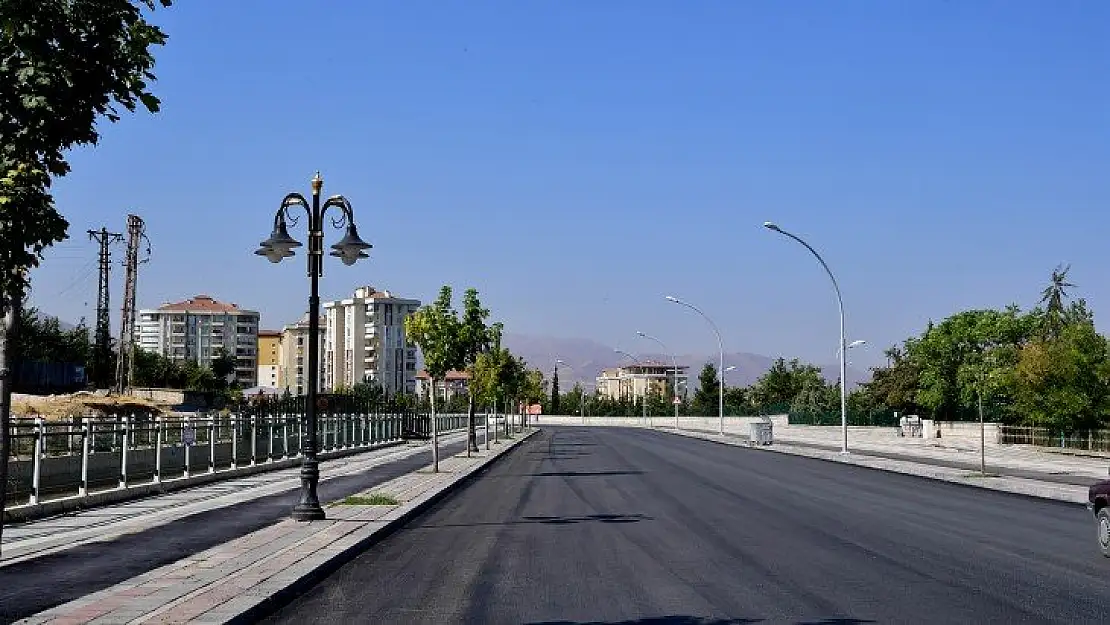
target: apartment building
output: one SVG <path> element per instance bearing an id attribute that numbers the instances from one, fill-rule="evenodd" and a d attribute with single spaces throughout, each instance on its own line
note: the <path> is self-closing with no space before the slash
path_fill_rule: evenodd
<path id="1" fill-rule="evenodd" d="M 261 387 L 279 388 L 281 367 L 281 346 L 282 332 L 271 330 L 259 330 L 257 356 L 258 360 L 257 371 L 257 385 Z"/>
<path id="2" fill-rule="evenodd" d="M 208 368 L 222 349 L 235 358 L 235 379 L 243 388 L 257 385 L 258 367 L 258 336 L 259 312 L 240 308 L 236 303 L 223 303 L 207 295 L 199 295 L 180 302 L 163 304 L 156 309 L 143 309 L 139 311 L 137 347 L 175 360 L 190 360 Z"/>
<path id="3" fill-rule="evenodd" d="M 437 401 L 447 401 L 459 396 L 464 396 L 468 393 L 469 374 L 464 371 L 451 370 L 447 372 L 445 379 L 437 381 L 435 386 Z M 422 398 L 428 398 L 431 388 L 431 381 L 430 376 L 425 370 L 420 370 L 416 377 L 415 393 Z"/>
<path id="4" fill-rule="evenodd" d="M 281 333 L 281 364 L 279 376 L 279 388 L 295 395 L 307 394 L 308 386 L 308 374 L 309 315 L 305 314 L 298 322 L 285 326 Z M 323 360 L 326 317 L 321 317 L 319 322 L 318 345 L 319 356 L 318 389 L 323 379 Z"/>
<path id="5" fill-rule="evenodd" d="M 609 399 L 628 399 L 639 400 L 649 393 L 658 394 L 664 396 L 673 391 L 676 374 L 681 394 L 684 385 L 687 381 L 687 365 L 678 365 L 677 370 L 673 364 L 647 361 L 615 368 L 605 369 L 596 379 L 598 394 Z"/>
<path id="6" fill-rule="evenodd" d="M 417 347 L 406 340 L 403 323 L 405 318 L 419 309 L 420 300 L 397 297 L 388 291 L 379 291 L 369 285 L 356 289 L 351 298 L 324 303 L 326 322 L 324 356 L 324 387 L 333 390 L 348 388 L 360 382 L 376 382 L 388 395 L 416 392 Z"/>

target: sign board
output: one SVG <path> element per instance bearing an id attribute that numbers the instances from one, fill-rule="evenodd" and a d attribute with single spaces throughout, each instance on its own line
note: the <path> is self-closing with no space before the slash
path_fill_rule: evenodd
<path id="1" fill-rule="evenodd" d="M 182 442 L 184 445 L 191 446 L 195 444 L 196 440 L 196 433 L 194 428 L 188 426 L 183 428 L 182 433 Z"/>
<path id="2" fill-rule="evenodd" d="M 678 397 L 675 397 L 672 403 L 675 405 L 680 405 L 682 404 L 682 400 Z"/>
<path id="3" fill-rule="evenodd" d="M 542 408 L 541 404 L 533 404 L 528 407 L 528 415 L 542 415 Z"/>

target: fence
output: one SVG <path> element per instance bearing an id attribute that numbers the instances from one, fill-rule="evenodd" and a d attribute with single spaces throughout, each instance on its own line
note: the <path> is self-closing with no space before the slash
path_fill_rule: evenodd
<path id="1" fill-rule="evenodd" d="M 36 504 L 45 499 L 75 495 L 84 496 L 95 490 L 122 488 L 204 473 L 213 473 L 300 456 L 303 440 L 304 413 L 273 411 L 273 407 L 290 407 L 289 403 L 276 403 L 229 414 L 204 414 L 158 417 L 136 416 L 74 419 L 68 422 L 48 421 L 42 418 L 14 418 L 11 427 L 12 452 L 9 463 L 8 497 L 9 505 Z M 432 421 L 427 414 L 400 411 L 396 412 L 327 412 L 317 415 L 317 451 L 325 452 L 364 447 L 411 438 L 428 438 Z M 437 415 L 437 428 L 441 433 L 466 427 L 467 415 Z"/>
<path id="2" fill-rule="evenodd" d="M 1066 434 L 1054 433 L 1048 428 L 1027 426 L 1004 426 L 999 427 L 999 442 L 1005 444 L 1020 444 L 1076 450 L 1100 452 L 1110 452 L 1110 430 L 1099 430 Z"/>

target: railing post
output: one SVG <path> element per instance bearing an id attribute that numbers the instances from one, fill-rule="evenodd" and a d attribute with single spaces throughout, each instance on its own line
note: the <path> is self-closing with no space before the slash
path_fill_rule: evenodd
<path id="1" fill-rule="evenodd" d="M 91 420 L 87 417 L 83 417 L 81 425 L 82 445 L 81 472 L 78 495 L 83 497 L 88 495 L 88 478 L 89 458 L 91 431 Z"/>
<path id="2" fill-rule="evenodd" d="M 44 419 L 41 417 L 35 417 L 34 424 L 33 467 L 32 482 L 29 504 L 34 505 L 39 503 L 39 502 L 42 456 L 44 447 L 43 443 L 44 437 Z"/>
<path id="3" fill-rule="evenodd" d="M 155 442 L 155 463 L 152 482 L 156 484 L 161 482 L 162 453 L 163 441 L 163 424 L 161 416 L 154 416 Z"/>
<path id="4" fill-rule="evenodd" d="M 127 472 L 130 431 L 130 417 L 127 415 L 123 415 L 121 421 L 122 430 L 120 439 L 121 441 L 121 457 L 119 479 L 119 488 L 123 489 L 127 488 Z"/>
<path id="5" fill-rule="evenodd" d="M 250 447 L 251 451 L 250 465 L 253 466 L 256 464 L 257 440 L 257 419 L 258 415 L 252 414 L 250 417 L 250 429 L 251 443 Z"/>
<path id="6" fill-rule="evenodd" d="M 237 469 L 237 459 L 240 417 L 237 413 L 231 413 L 230 418 L 231 440 L 231 456 L 230 467 L 232 470 Z"/>
<path id="7" fill-rule="evenodd" d="M 282 458 L 285 459 L 290 457 L 289 452 L 289 413 L 282 413 L 282 423 L 283 451 Z"/>
<path id="8" fill-rule="evenodd" d="M 274 421 L 275 415 L 272 414 L 267 416 L 268 443 L 267 446 L 268 462 L 273 462 L 275 459 L 274 447 L 275 433 L 275 423 Z"/>
<path id="9" fill-rule="evenodd" d="M 184 467 L 183 474 L 184 478 L 190 478 L 190 445 L 187 444 L 185 438 L 185 430 L 190 426 L 190 418 L 187 414 L 182 421 L 180 441 L 183 448 Z M 195 431 L 194 433 L 194 440 L 195 438 Z"/>
<path id="10" fill-rule="evenodd" d="M 217 416 L 210 413 L 208 417 L 209 456 L 209 466 L 208 473 L 211 474 L 215 472 L 215 455 L 216 447 L 215 443 L 216 433 L 216 422 Z"/>

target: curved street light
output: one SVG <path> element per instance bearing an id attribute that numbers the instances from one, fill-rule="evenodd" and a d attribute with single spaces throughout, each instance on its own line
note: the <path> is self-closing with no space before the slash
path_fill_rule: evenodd
<path id="1" fill-rule="evenodd" d="M 700 315 L 708 322 L 716 336 L 719 344 L 719 353 L 720 357 L 718 370 L 721 381 L 719 384 L 719 434 L 724 435 L 724 387 L 723 383 L 724 361 L 723 341 L 720 333 L 716 325 L 703 311 L 691 304 L 675 297 L 669 295 L 665 297 L 668 301 L 688 307 L 696 312 Z"/>
<path id="2" fill-rule="evenodd" d="M 565 361 L 561 359 L 556 358 L 554 362 L 554 378 L 557 378 L 559 364 L 568 368 L 573 370 L 575 368 Z M 580 416 L 585 413 L 582 411 L 583 403 L 580 396 Z"/>
<path id="3" fill-rule="evenodd" d="M 319 279 L 322 274 L 323 259 L 324 217 L 329 209 L 339 210 L 341 215 L 331 220 L 333 227 L 346 229 L 345 236 L 333 246 L 330 255 L 338 258 L 346 265 L 352 265 L 360 259 L 368 258 L 366 251 L 373 247 L 359 237 L 355 223 L 353 209 L 349 201 L 341 195 L 332 196 L 321 204 L 320 198 L 323 182 L 318 171 L 311 182 L 312 198 L 311 203 L 298 193 L 289 193 L 283 199 L 274 217 L 274 226 L 270 237 L 261 243 L 255 254 L 266 257 L 273 264 L 295 255 L 293 250 L 303 244 L 289 236 L 287 221 L 296 226 L 300 218 L 289 211 L 294 207 L 301 206 L 307 213 L 308 247 L 307 259 L 310 282 L 308 356 L 308 385 L 303 426 L 300 501 L 293 507 L 292 516 L 297 521 L 321 520 L 326 517 L 318 499 L 319 465 L 317 454 L 317 392 L 319 372 Z"/>
<path id="4" fill-rule="evenodd" d="M 648 422 L 650 428 L 652 425 L 648 417 L 646 399 L 647 399 L 646 388 L 646 377 L 645 380 L 645 391 L 642 403 L 643 419 Z M 641 361 L 636 357 L 620 349 L 614 349 L 614 352 L 623 355 L 632 360 L 638 365 L 642 365 Z M 634 392 L 635 385 L 633 385 L 633 398 L 635 394 Z"/>
<path id="5" fill-rule="evenodd" d="M 673 375 L 673 388 L 674 418 L 675 430 L 679 429 L 678 379 L 679 373 L 677 365 L 677 356 L 672 352 Z M 660 345 L 665 352 L 669 351 L 666 345 L 658 338 L 640 331 L 636 331 L 638 336 L 651 340 Z"/>
<path id="6" fill-rule="evenodd" d="M 842 453 L 848 453 L 848 435 L 846 402 L 847 398 L 846 384 L 844 382 L 846 374 L 845 318 L 841 292 L 837 281 L 833 273 L 825 261 L 815 249 L 796 235 L 782 229 L 777 224 L 768 221 L 763 224 L 765 228 L 777 232 L 798 242 L 811 252 L 817 259 L 828 275 L 833 284 L 837 299 L 840 325 L 839 356 L 841 387 Z"/>

